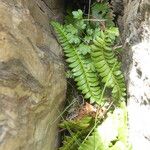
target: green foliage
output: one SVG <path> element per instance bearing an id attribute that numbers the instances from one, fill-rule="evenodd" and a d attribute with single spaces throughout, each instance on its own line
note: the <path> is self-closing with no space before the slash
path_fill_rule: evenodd
<path id="1" fill-rule="evenodd" d="M 89 26 L 88 22 L 85 22 L 83 18 L 83 12 L 81 10 L 73 11 L 72 14 L 74 20 L 73 24 L 66 24 L 63 26 L 56 22 L 51 22 L 57 34 L 59 41 L 63 48 L 66 56 L 67 57 L 66 61 L 68 62 L 75 80 L 77 83 L 78 89 L 82 91 L 86 99 L 90 99 L 91 102 L 96 102 L 100 105 L 102 102 L 100 85 L 102 85 L 99 78 L 102 78 L 102 82 L 105 83 L 107 88 L 112 88 L 112 95 L 115 100 L 124 100 L 125 92 L 125 88 L 124 79 L 121 71 L 120 70 L 120 63 L 118 62 L 112 49 L 116 38 L 118 36 L 118 32 L 117 28 L 113 27 L 107 27 L 105 31 L 100 31 L 99 28 L 92 28 L 92 26 Z M 93 6 L 94 15 L 97 16 L 99 12 L 96 11 L 98 3 Z M 101 9 L 105 8 L 108 4 L 102 3 Z M 105 13 L 109 12 L 107 8 L 104 14 L 101 15 L 101 17 L 105 16 L 106 17 Z M 109 26 L 113 24 L 110 22 Z"/>
<path id="2" fill-rule="evenodd" d="M 63 147 L 60 147 L 59 150 L 77 150 L 79 146 L 82 142 L 83 141 L 79 138 L 82 137 L 82 133 L 83 132 L 79 131 L 75 133 L 74 133 L 70 136 L 65 136 L 63 142 Z"/>
<path id="3" fill-rule="evenodd" d="M 129 150 L 129 146 L 127 140 L 127 113 L 125 103 L 121 103 L 121 107 L 114 110 L 113 113 L 108 115 L 108 116 L 104 122 L 96 128 L 92 135 L 84 142 L 82 143 L 78 149 L 81 150 L 119 150 Z M 113 144 L 114 143 L 116 144 Z"/>
<path id="4" fill-rule="evenodd" d="M 74 18 L 79 20 L 82 19 L 83 19 L 83 14 L 82 10 L 79 9 L 78 11 L 73 11 L 72 13 Z"/>
<path id="5" fill-rule="evenodd" d="M 128 132 L 127 131 L 127 112 L 125 104 L 125 102 L 122 102 L 119 107 L 116 108 L 113 112 L 108 114 L 107 118 L 99 125 L 95 128 L 93 128 L 94 126 L 94 121 L 91 117 L 87 117 L 83 118 L 80 120 L 68 121 L 64 121 L 64 122 L 60 124 L 60 127 L 69 131 L 70 135 L 64 137 L 63 146 L 59 149 L 62 150 L 131 150 L 131 148 L 129 144 L 128 145 L 127 136 Z M 88 133 L 94 129 L 94 132 L 92 132 L 92 135 L 88 136 Z M 86 140 L 83 139 L 87 138 L 86 139 Z"/>
<path id="6" fill-rule="evenodd" d="M 113 112 L 109 112 L 108 118 L 100 120 L 96 117 L 85 117 L 80 120 L 67 120 L 63 121 L 60 125 L 61 128 L 66 129 L 70 135 L 64 136 L 63 145 L 59 150 L 128 150 L 130 149 L 127 143 L 127 114 L 123 100 L 125 100 L 126 91 L 125 86 L 124 79 L 123 75 L 121 71 L 121 63 L 117 59 L 115 52 L 120 52 L 115 48 L 116 40 L 119 35 L 118 30 L 114 25 L 113 20 L 113 14 L 107 2 L 103 2 L 101 3 L 94 3 L 91 7 L 91 11 L 90 18 L 85 17 L 82 10 L 74 11 L 72 13 L 68 12 L 64 26 L 55 21 L 51 22 L 52 26 L 53 26 L 57 36 L 58 40 L 61 45 L 63 49 L 65 54 L 66 60 L 70 69 L 67 73 L 67 78 L 72 78 L 76 81 L 77 89 L 81 91 L 85 99 L 90 101 L 90 103 L 95 103 L 101 107 L 104 103 L 108 103 L 106 97 L 109 97 L 107 93 L 111 93 L 111 100 L 115 102 L 114 104 L 117 108 Z M 120 107 L 117 106 L 120 104 Z"/>
<path id="7" fill-rule="evenodd" d="M 69 136 L 65 136 L 63 142 L 63 146 L 58 149 L 61 150 L 77 150 L 79 146 L 80 146 L 85 137 L 91 129 L 91 128 L 93 124 L 93 119 L 90 117 L 85 117 L 80 120 L 72 121 L 73 120 L 69 121 L 66 121 L 66 120 L 60 124 L 60 127 L 64 129 L 67 129 L 68 130 L 70 135 Z"/>
<path id="8" fill-rule="evenodd" d="M 113 18 L 114 16 L 111 9 L 110 8 L 109 3 L 105 2 L 100 4 L 98 3 L 94 3 L 91 8 L 92 11 L 92 15 L 94 19 L 101 20 L 105 20 L 102 22 L 105 22 L 105 25 L 108 27 L 110 27 L 114 26 Z M 95 25 L 97 26 L 99 25 L 97 21 Z"/>
<path id="9" fill-rule="evenodd" d="M 84 117 L 80 120 L 76 120 L 66 121 L 68 120 L 63 121 L 60 125 L 60 127 L 66 129 L 64 128 L 69 128 L 71 130 L 76 131 L 83 130 L 90 127 L 91 125 L 92 122 L 93 124 L 93 119 L 92 118 L 87 116 L 88 117 Z"/>
<path id="10" fill-rule="evenodd" d="M 112 88 L 112 90 L 113 98 L 117 100 L 124 100 L 124 96 L 126 95 L 125 90 L 126 90 L 125 87 L 124 78 L 120 69 L 120 64 L 114 54 L 111 47 L 114 42 L 115 38 L 118 34 L 117 30 L 113 27 L 114 28 L 109 28 L 109 29 L 103 32 L 102 30 L 101 32 L 101 36 L 96 38 L 93 42 L 94 44 L 90 47 L 92 47 L 92 51 L 91 56 L 92 54 L 92 59 L 95 65 L 97 71 L 102 78 L 102 82 L 104 82 L 105 83 L 107 87 Z"/>
<path id="11" fill-rule="evenodd" d="M 64 50 L 65 54 L 68 58 L 66 60 L 69 64 L 69 66 L 71 69 L 79 90 L 81 90 L 83 94 L 85 94 L 84 98 L 92 100 L 90 101 L 100 103 L 100 98 L 101 90 L 99 84 L 98 78 L 96 73 L 95 73 L 91 70 L 87 68 L 88 63 L 87 65 L 86 58 L 79 54 L 81 53 L 78 49 L 78 48 L 73 45 L 71 41 L 70 43 L 71 38 L 70 34 L 68 34 L 66 30 L 68 28 L 64 28 L 63 26 L 56 22 L 53 22 L 51 23 L 55 29 L 56 32 L 60 43 Z M 81 44 L 80 47 L 81 49 Z"/>
<path id="12" fill-rule="evenodd" d="M 99 135 L 97 129 L 94 133 L 93 131 L 92 137 L 91 135 L 86 142 L 81 144 L 79 148 L 77 149 L 80 150 L 107 150 L 100 136 Z"/>

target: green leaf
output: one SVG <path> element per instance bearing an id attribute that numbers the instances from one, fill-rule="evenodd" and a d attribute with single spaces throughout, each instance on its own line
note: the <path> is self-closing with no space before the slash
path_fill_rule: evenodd
<path id="1" fill-rule="evenodd" d="M 98 20 L 104 20 L 103 22 L 105 23 L 106 27 L 114 26 L 113 19 L 114 16 L 113 15 L 112 11 L 109 6 L 109 3 L 105 2 L 100 2 L 102 3 L 95 3 L 93 4 L 91 9 L 93 18 L 96 18 Z M 95 24 L 95 26 L 99 26 L 99 22 L 93 23 Z"/>
<path id="2" fill-rule="evenodd" d="M 86 55 L 86 54 L 91 52 L 91 47 L 87 45 L 84 44 L 80 44 L 78 48 L 77 48 L 80 53 L 84 55 Z"/>
<path id="3" fill-rule="evenodd" d="M 66 26 L 67 32 L 72 34 L 75 35 L 73 34 L 78 34 L 78 30 L 71 24 L 67 25 Z"/>
<path id="4" fill-rule="evenodd" d="M 104 120 L 102 124 L 95 128 L 95 130 L 86 140 L 81 143 L 78 149 L 81 150 L 129 150 L 130 148 L 130 146 L 127 141 L 128 136 L 127 135 L 128 131 L 127 130 L 127 112 L 125 104 L 125 102 L 122 102 L 120 107 L 118 107 L 112 112 L 114 113 L 109 113 L 107 118 Z"/>
<path id="5" fill-rule="evenodd" d="M 95 28 L 94 31 L 93 35 L 93 39 L 95 39 L 95 38 L 100 36 L 101 34 L 100 29 L 99 28 Z"/>
<path id="6" fill-rule="evenodd" d="M 79 61 L 75 61 L 75 62 L 69 64 L 69 67 L 72 68 L 76 67 L 81 64 L 80 63 Z M 81 67 L 81 66 L 80 65 L 80 67 Z"/>
<path id="7" fill-rule="evenodd" d="M 94 43 L 91 47 L 92 51 L 91 55 L 96 69 L 99 74 L 100 77 L 102 77 L 102 82 L 104 82 L 108 88 L 112 88 L 112 97 L 113 95 L 114 100 L 123 100 L 125 95 L 125 84 L 124 80 L 123 75 L 120 69 L 120 64 L 117 60 L 111 48 L 110 48 L 112 44 L 115 40 L 115 37 L 118 35 L 117 30 L 118 29 L 112 28 L 111 28 L 104 32 L 103 33 L 103 38 L 99 37 L 93 40 L 93 44 Z M 109 35 L 110 36 L 109 38 L 113 39 L 112 43 L 106 43 L 108 42 L 104 39 Z"/>
<path id="8" fill-rule="evenodd" d="M 85 36 L 84 38 L 84 42 L 89 43 L 90 43 L 91 39 L 92 41 L 92 36 Z"/>
<path id="9" fill-rule="evenodd" d="M 73 11 L 72 13 L 74 18 L 77 19 L 82 19 L 83 15 L 82 9 L 81 11 L 80 9 L 77 11 Z"/>
<path id="10" fill-rule="evenodd" d="M 79 76 L 83 74 L 84 73 L 83 70 L 79 70 L 73 73 L 74 76 Z"/>
<path id="11" fill-rule="evenodd" d="M 94 32 L 93 29 L 88 28 L 87 31 L 86 29 L 87 34 L 91 36 L 93 33 Z"/>
<path id="12" fill-rule="evenodd" d="M 75 43 L 73 44 L 79 44 L 80 42 L 80 40 L 78 36 L 76 35 L 74 35 L 70 33 L 69 33 L 66 35 L 68 39 L 68 42 L 71 44 Z"/>
<path id="13" fill-rule="evenodd" d="M 74 56 L 67 59 L 66 58 L 66 62 L 71 62 L 69 63 L 75 62 L 78 58 L 76 55 Z"/>
<path id="14" fill-rule="evenodd" d="M 83 20 L 80 20 L 76 22 L 76 25 L 77 29 L 81 31 L 85 29 L 86 27 L 86 25 Z"/>
<path id="15" fill-rule="evenodd" d="M 79 132 L 74 133 L 73 132 L 71 136 L 65 136 L 63 143 L 63 147 L 60 147 L 59 150 L 74 150 L 78 148 L 82 141 L 81 141 L 80 137 L 82 132 L 81 131 L 77 131 Z"/>

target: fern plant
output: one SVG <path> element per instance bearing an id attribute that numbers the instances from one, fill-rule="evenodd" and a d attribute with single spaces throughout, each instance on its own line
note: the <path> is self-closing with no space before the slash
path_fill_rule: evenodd
<path id="1" fill-rule="evenodd" d="M 64 50 L 65 54 L 65 55 L 69 58 L 65 60 L 69 63 L 69 66 L 72 70 L 72 72 L 75 78 L 75 80 L 77 83 L 78 89 L 82 91 L 83 94 L 85 94 L 84 98 L 92 100 L 90 101 L 100 103 L 100 99 L 101 91 L 99 84 L 98 78 L 96 73 L 92 72 L 92 70 L 88 69 L 87 66 L 86 59 L 82 56 L 74 45 L 70 43 L 70 39 L 69 36 L 71 36 L 67 34 L 66 28 L 63 27 L 63 26 L 56 22 L 52 22 L 51 24 L 52 24 L 58 37 L 60 43 Z"/>
<path id="2" fill-rule="evenodd" d="M 63 49 L 65 54 L 66 60 L 70 69 L 69 71 L 69 77 L 73 77 L 76 82 L 77 87 L 82 93 L 87 101 L 89 100 L 91 104 L 95 103 L 100 107 L 107 102 L 107 91 L 112 93 L 111 99 L 116 102 L 117 106 L 125 99 L 126 92 L 123 74 L 122 75 L 121 68 L 121 64 L 115 55 L 113 48 L 115 44 L 116 40 L 118 36 L 118 29 L 114 27 L 113 18 L 112 12 L 107 2 L 98 3 L 94 3 L 91 8 L 91 18 L 83 17 L 83 13 L 82 10 L 74 11 L 66 17 L 65 24 L 63 25 L 53 20 L 51 23 L 56 33 L 58 40 L 61 45 Z M 100 120 L 99 121 L 97 117 L 93 118 L 85 118 L 81 120 L 77 121 L 72 121 L 65 120 L 60 126 L 61 128 L 66 129 L 70 134 L 64 137 L 63 145 L 60 150 L 113 150 L 123 150 L 119 147 L 123 146 L 124 147 L 127 142 L 126 139 L 125 130 L 121 129 L 123 126 L 126 130 L 126 124 L 125 117 L 119 118 L 118 114 L 116 115 L 116 110 L 110 112 L 111 115 L 105 119 Z M 108 124 L 104 122 L 111 122 L 110 133 L 105 138 L 105 133 L 99 133 L 99 129 L 100 129 L 108 125 Z M 101 124 L 98 127 L 97 124 Z M 121 107 L 121 111 L 123 110 Z"/>
<path id="3" fill-rule="evenodd" d="M 85 99 L 90 99 L 90 102 L 95 102 L 102 105 L 103 100 L 104 100 L 101 87 L 103 87 L 103 84 L 106 84 L 106 87 L 112 88 L 112 95 L 115 100 L 124 100 L 125 94 L 126 96 L 125 90 L 125 86 L 123 74 L 120 70 L 120 64 L 114 54 L 112 48 L 114 44 L 115 40 L 118 35 L 118 31 L 116 27 L 113 27 L 113 21 L 108 17 L 111 11 L 109 10 L 108 3 L 102 3 L 101 5 L 95 4 L 92 8 L 93 16 L 98 18 L 105 19 L 107 23 L 104 31 L 100 30 L 97 26 L 93 29 L 93 23 L 86 21 L 83 17 L 83 12 L 80 10 L 71 12 L 73 19 L 71 19 L 72 23 L 66 24 L 64 26 L 54 21 L 50 24 L 52 24 L 57 34 L 58 39 L 64 51 L 67 58 L 66 60 L 68 63 L 75 81 L 76 81 L 78 89 L 83 93 Z M 99 12 L 98 9 L 106 9 L 103 14 L 98 16 Z M 66 18 L 71 18 L 71 17 Z M 102 77 L 102 82 L 101 80 Z"/>

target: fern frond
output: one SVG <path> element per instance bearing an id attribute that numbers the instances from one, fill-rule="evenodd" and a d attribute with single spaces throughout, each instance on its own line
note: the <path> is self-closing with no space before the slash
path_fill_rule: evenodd
<path id="1" fill-rule="evenodd" d="M 58 39 L 65 53 L 65 55 L 69 58 L 66 60 L 69 64 L 69 66 L 72 70 L 74 78 L 77 83 L 78 89 L 82 91 L 82 93 L 86 96 L 83 96 L 87 99 L 90 99 L 91 102 L 95 102 L 100 103 L 100 99 L 101 91 L 99 84 L 98 78 L 96 74 L 92 70 L 88 69 L 87 70 L 87 65 L 84 56 L 79 53 L 74 45 L 69 42 L 70 39 L 66 30 L 65 27 L 56 22 L 52 22 L 51 24 L 52 24 L 57 34 Z"/>
<path id="2" fill-rule="evenodd" d="M 93 122 L 92 118 L 87 116 L 88 117 L 84 117 L 80 120 L 72 120 L 68 121 L 66 120 L 62 122 L 59 126 L 62 128 L 66 129 L 69 128 L 71 130 L 75 131 L 84 130 L 88 128 L 90 128 L 91 124 L 92 122 L 93 124 Z"/>
<path id="3" fill-rule="evenodd" d="M 66 129 L 69 131 L 70 135 L 71 136 L 64 136 L 63 145 L 64 146 L 59 149 L 60 150 L 77 150 L 80 145 L 85 137 L 88 133 L 92 127 L 93 125 L 94 120 L 90 117 L 85 117 L 80 120 L 74 120 L 66 121 L 66 120 L 61 123 L 60 126 L 61 128 Z"/>
<path id="4" fill-rule="evenodd" d="M 65 136 L 63 142 L 63 147 L 60 147 L 59 150 L 77 150 L 77 149 L 81 143 L 83 141 L 80 139 L 82 132 L 83 131 L 79 131 L 75 133 L 74 133 L 70 136 Z"/>
<path id="5" fill-rule="evenodd" d="M 120 64 L 114 54 L 111 47 L 116 35 L 115 35 L 116 33 L 114 32 L 108 31 L 104 33 L 102 31 L 101 37 L 98 37 L 92 41 L 95 43 L 91 46 L 92 50 L 92 58 L 95 65 L 97 71 L 102 78 L 102 82 L 106 84 L 107 87 L 112 88 L 112 94 L 115 100 L 124 100 L 124 96 L 126 95 L 125 90 L 126 90 L 125 87 L 124 78 L 122 73 L 120 70 Z"/>

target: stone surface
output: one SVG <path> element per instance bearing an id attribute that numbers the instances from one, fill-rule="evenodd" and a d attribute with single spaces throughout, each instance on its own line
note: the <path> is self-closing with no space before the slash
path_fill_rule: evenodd
<path id="1" fill-rule="evenodd" d="M 51 0 L 49 4 L 48 1 L 40 0 L 0 0 L 0 150 L 56 150 L 57 126 L 59 119 L 55 120 L 61 111 L 62 105 L 65 98 L 66 84 L 64 73 L 64 66 L 61 58 L 62 54 L 62 51 L 51 32 L 49 24 L 49 20 L 53 18 L 56 19 L 61 19 L 63 6 L 61 0 Z M 62 8 L 50 8 L 52 3 Z M 60 1 L 61 5 L 58 5 Z"/>
<path id="2" fill-rule="evenodd" d="M 124 8 L 123 17 L 120 26 L 122 38 L 124 46 L 123 59 L 123 68 L 125 72 L 126 81 L 127 85 L 127 102 L 129 122 L 129 140 L 133 146 L 133 150 L 150 150 L 150 118 L 149 120 L 150 114 L 150 0 L 114 0 L 115 3 L 119 3 L 123 4 Z"/>

